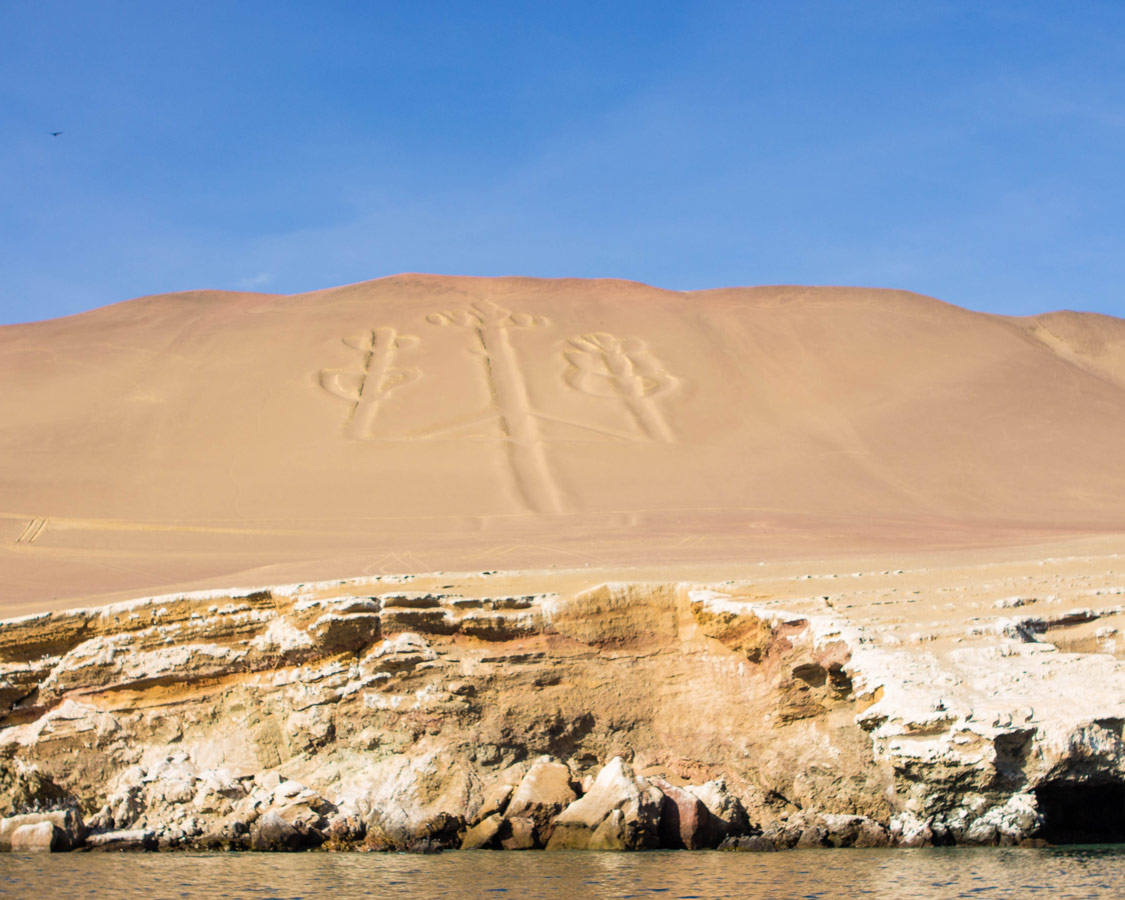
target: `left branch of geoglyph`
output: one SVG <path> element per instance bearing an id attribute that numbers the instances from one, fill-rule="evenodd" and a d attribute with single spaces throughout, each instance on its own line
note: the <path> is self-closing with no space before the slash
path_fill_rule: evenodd
<path id="1" fill-rule="evenodd" d="M 393 366 L 397 351 L 415 346 L 418 339 L 413 336 L 398 334 L 394 327 L 375 328 L 356 337 L 342 339 L 345 345 L 361 354 L 358 369 L 325 369 L 318 373 L 319 384 L 327 391 L 352 403 L 344 428 L 349 437 L 364 439 L 371 437 L 380 406 L 391 392 L 416 380 L 421 376 L 421 370 L 412 367 L 402 368 Z"/>

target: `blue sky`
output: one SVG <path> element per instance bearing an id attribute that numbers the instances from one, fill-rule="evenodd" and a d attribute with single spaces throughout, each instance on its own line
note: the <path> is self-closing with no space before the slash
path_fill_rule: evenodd
<path id="1" fill-rule="evenodd" d="M 409 271 L 486 275 L 622 277 L 677 289 L 777 283 L 850 284 L 912 289 L 972 308 L 1018 315 L 1068 307 L 1125 316 L 1125 2 L 841 0 L 754 2 L 496 2 L 0 0 L 0 323 L 63 315 L 143 294 L 207 287 L 292 293 Z"/>

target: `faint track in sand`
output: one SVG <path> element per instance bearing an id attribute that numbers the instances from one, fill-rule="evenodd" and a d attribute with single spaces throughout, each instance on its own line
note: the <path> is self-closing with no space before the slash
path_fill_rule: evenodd
<path id="1" fill-rule="evenodd" d="M 33 544 L 44 532 L 48 523 L 47 518 L 32 518 L 24 529 L 16 539 L 15 543 L 20 544 Z"/>

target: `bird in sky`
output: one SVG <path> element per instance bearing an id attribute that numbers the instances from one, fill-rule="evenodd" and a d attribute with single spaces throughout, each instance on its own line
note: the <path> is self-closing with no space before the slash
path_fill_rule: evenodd
<path id="1" fill-rule="evenodd" d="M 56 132 L 49 132 L 50 135 L 56 137 L 60 136 L 63 132 L 59 131 L 54 131 Z"/>

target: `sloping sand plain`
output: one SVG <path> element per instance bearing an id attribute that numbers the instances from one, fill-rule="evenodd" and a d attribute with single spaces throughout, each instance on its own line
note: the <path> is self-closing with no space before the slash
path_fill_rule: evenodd
<path id="1" fill-rule="evenodd" d="M 0 329 L 0 614 L 7 616 L 194 587 L 262 584 L 392 573 L 504 571 L 585 583 L 611 578 L 727 579 L 820 572 L 944 569 L 1052 557 L 1116 560 L 1125 543 L 1125 321 L 1091 314 L 1055 313 L 1023 319 L 980 314 L 908 292 L 847 288 L 767 287 L 675 292 L 624 281 L 404 275 L 294 296 L 202 291 L 141 298 L 67 318 Z"/>

